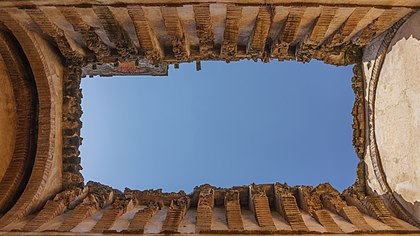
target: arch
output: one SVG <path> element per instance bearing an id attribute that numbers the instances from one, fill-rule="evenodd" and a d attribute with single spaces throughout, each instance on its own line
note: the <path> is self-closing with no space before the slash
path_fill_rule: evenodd
<path id="1" fill-rule="evenodd" d="M 5 66 L 5 71 L 13 89 L 16 111 L 16 120 L 11 122 L 15 122 L 15 137 L 14 150 L 9 164 L 0 183 L 0 213 L 4 213 L 11 208 L 23 191 L 28 181 L 33 165 L 35 157 L 37 128 L 37 97 L 35 84 L 32 73 L 28 68 L 26 59 L 21 49 L 16 43 L 12 35 L 4 31 L 0 31 L 0 52 L 1 58 Z"/>
<path id="2" fill-rule="evenodd" d="M 55 144 L 54 140 L 56 135 L 55 128 L 55 120 L 54 115 L 56 110 L 56 106 L 52 98 L 52 94 L 54 90 L 52 83 L 53 75 L 46 61 L 42 49 L 35 43 L 35 39 L 27 29 L 14 19 L 7 11 L 0 10 L 0 19 L 16 38 L 23 50 L 27 58 L 35 80 L 38 97 L 38 129 L 36 153 L 31 175 L 25 189 L 20 197 L 14 205 L 1 219 L 0 228 L 31 213 L 31 212 L 39 207 L 41 199 L 51 168 Z"/>
<path id="3" fill-rule="evenodd" d="M 369 186 L 378 194 L 382 194 L 382 198 L 393 212 L 400 218 L 405 220 L 418 227 L 420 226 L 419 220 L 402 204 L 401 199 L 397 199 L 392 188 L 389 183 L 387 177 L 387 173 L 384 168 L 383 163 L 383 159 L 380 153 L 380 148 L 378 144 L 377 135 L 378 131 L 376 128 L 376 113 L 378 83 L 381 77 L 381 74 L 386 57 L 392 47 L 391 42 L 396 38 L 394 38 L 403 25 L 414 14 L 410 14 L 400 20 L 394 25 L 391 28 L 386 34 L 381 41 L 375 58 L 373 67 L 369 78 L 366 78 L 368 83 L 367 100 L 367 120 L 368 136 L 369 138 L 367 143 L 369 151 L 370 159 L 375 178 L 379 186 Z M 365 177 L 369 179 L 369 174 Z"/>

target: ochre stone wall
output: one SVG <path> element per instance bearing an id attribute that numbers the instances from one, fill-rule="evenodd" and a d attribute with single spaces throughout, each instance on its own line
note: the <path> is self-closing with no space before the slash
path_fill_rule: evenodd
<path id="1" fill-rule="evenodd" d="M 16 105 L 11 82 L 9 81 L 9 77 L 7 73 L 6 67 L 4 63 L 3 58 L 0 58 L 0 128 L 1 132 L 0 147 L 0 181 L 1 181 L 8 167 L 13 155 L 15 141 L 17 116 L 16 111 Z"/>
<path id="2" fill-rule="evenodd" d="M 61 182 L 62 164 L 61 154 L 62 152 L 61 125 L 62 109 L 61 111 L 62 91 L 61 81 L 62 75 L 62 65 L 60 57 L 47 41 L 37 33 L 31 32 L 24 28 L 10 16 L 14 13 L 1 10 L 0 19 L 16 38 L 29 62 L 36 84 L 38 108 L 37 127 L 38 128 L 35 158 L 32 172 L 25 189 L 16 203 L 7 213 L 3 215 L 0 224 L 0 228 L 23 217 L 40 208 L 46 200 L 61 190 L 62 180 Z"/>

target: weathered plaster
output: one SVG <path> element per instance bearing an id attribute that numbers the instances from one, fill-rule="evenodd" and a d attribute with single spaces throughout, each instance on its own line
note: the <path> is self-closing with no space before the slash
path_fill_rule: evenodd
<path id="1" fill-rule="evenodd" d="M 419 220 L 420 218 L 420 75 L 420 12 L 414 15 L 400 28 L 392 42 L 384 62 L 381 72 L 378 84 L 375 111 L 375 116 L 376 136 L 382 163 L 389 185 L 394 192 L 399 195 L 409 203 L 415 205 L 410 208 Z"/>
<path id="2" fill-rule="evenodd" d="M 420 163 L 419 158 L 420 148 L 419 144 L 420 136 L 420 115 L 419 111 L 420 103 L 420 88 L 418 75 L 420 71 L 419 64 L 420 42 L 419 29 L 420 11 L 410 17 L 398 30 L 388 47 L 382 66 L 375 68 L 379 74 L 376 92 L 376 100 L 369 96 L 369 90 L 373 89 L 373 73 L 375 62 L 379 65 L 378 52 L 384 39 L 384 35 L 377 38 L 364 49 L 363 66 L 365 81 L 366 101 L 374 103 L 373 121 L 376 140 L 368 140 L 368 147 L 366 151 L 364 160 L 366 164 L 366 182 L 369 195 L 374 194 L 381 195 L 390 191 L 403 206 L 406 210 L 420 220 Z M 375 167 L 376 161 L 372 153 L 372 142 L 376 142 L 380 158 L 379 167 Z M 386 185 L 382 184 L 380 178 L 385 178 Z M 377 175 L 383 168 L 383 177 Z M 370 133 L 367 138 L 373 138 Z"/>

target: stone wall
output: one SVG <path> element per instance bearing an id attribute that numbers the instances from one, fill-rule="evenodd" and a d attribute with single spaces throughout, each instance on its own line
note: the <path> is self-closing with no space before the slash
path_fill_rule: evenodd
<path id="1" fill-rule="evenodd" d="M 33 212 L 40 214 L 36 219 L 44 219 L 49 211 L 57 215 L 71 209 L 70 205 L 78 206 L 60 229 L 68 231 L 96 212 L 103 213 L 112 202 L 114 190 L 102 191 L 88 184 L 90 198 L 80 194 L 83 184 L 79 154 L 81 121 L 81 68 L 89 64 L 93 68 L 110 62 L 116 68 L 126 68 L 124 63 L 139 65 L 145 60 L 150 67 L 197 61 L 198 69 L 200 60 L 223 60 L 227 62 L 244 59 L 267 62 L 273 59 L 307 62 L 314 58 L 337 66 L 359 63 L 364 49 L 363 64 L 356 64 L 352 83 L 357 97 L 353 111 L 354 147 L 361 161 L 355 186 L 342 195 L 334 192 L 320 194 L 325 188 L 300 187 L 297 196 L 275 196 L 275 185 L 261 185 L 259 195 L 246 186 L 231 188 L 238 194 L 233 212 L 245 233 L 283 231 L 279 218 L 273 217 L 270 207 L 280 204 L 283 211 L 277 213 L 285 215 L 290 225 L 297 214 L 300 224 L 307 219 L 321 223 L 316 226 L 312 223 L 294 229 L 305 229 L 321 232 L 354 232 L 341 226 L 338 214 L 343 214 L 349 219 L 359 219 L 360 213 L 350 216 L 357 209 L 380 220 L 390 229 L 398 230 L 408 223 L 419 226 L 419 152 L 420 127 L 419 100 L 419 30 L 420 13 L 411 14 L 419 7 L 415 0 L 399 4 L 380 1 L 382 5 L 364 0 L 356 2 L 367 7 L 359 7 L 347 1 L 338 5 L 333 1 L 308 1 L 303 4 L 292 1 L 274 1 L 269 5 L 264 1 L 190 1 L 182 6 L 183 0 L 165 1 L 139 1 L 123 0 L 124 4 L 117 4 L 111 0 L 84 6 L 77 2 L 66 2 L 67 7 L 53 0 L 39 1 L 20 1 L 17 5 L 30 7 L 15 8 L 14 1 L 0 1 L 0 33 L 10 33 L 21 48 L 22 59 L 36 84 L 36 118 L 30 117 L 38 131 L 26 136 L 36 135 L 36 145 L 30 145 L 35 151 L 32 172 L 14 205 L 0 219 L 0 229 L 22 229 L 15 225 L 32 219 Z M 132 191 L 127 189 L 124 196 L 114 204 L 96 229 L 100 231 L 110 229 L 110 219 L 114 220 L 130 208 L 129 194 L 138 205 L 152 203 L 160 208 L 156 216 L 162 217 L 167 214 L 163 231 L 175 231 L 189 219 L 193 219 L 201 192 L 192 194 L 192 204 L 184 192 L 164 194 L 160 191 Z M 5 137 L 0 143 L 0 176 L 11 161 L 10 155 L 15 136 L 24 129 L 13 129 L 16 112 L 12 107 L 19 107 L 10 100 L 16 94 L 3 79 L 8 77 L 0 60 L 1 81 L 0 127 Z M 69 204 L 45 203 L 65 188 L 69 191 L 79 189 Z M 214 211 L 220 213 L 223 209 L 227 189 L 213 188 Z M 6 67 L 9 60 L 4 52 L 7 48 L 0 41 L 0 52 Z M 209 228 L 213 219 L 206 213 L 204 228 Z M 216 232 L 226 232 L 228 226 L 217 228 Z M 215 219 L 216 225 L 223 225 L 223 219 Z M 78 205 L 84 196 L 88 201 Z M 394 215 L 407 222 L 399 222 Z M 346 208 L 346 203 L 356 208 Z M 297 208 L 303 206 L 304 213 Z M 180 205 L 180 198 L 185 198 Z"/>
<path id="2" fill-rule="evenodd" d="M 419 78 L 420 70 L 420 33 L 420 25 L 420 12 L 416 12 L 398 29 L 391 41 L 386 34 L 373 42 L 365 49 L 364 58 L 364 72 L 367 88 L 366 97 L 369 107 L 368 126 L 369 142 L 365 158 L 365 162 L 367 166 L 366 179 L 371 195 L 385 195 L 390 199 L 391 205 L 396 204 L 395 208 L 405 209 L 410 215 L 420 221 L 420 113 L 420 82 Z"/>
<path id="3" fill-rule="evenodd" d="M 8 11 L 1 10 L 0 19 L 6 28 L 15 36 L 23 51 L 28 63 L 26 67 L 30 66 L 36 85 L 38 114 L 37 121 L 38 131 L 35 158 L 31 173 L 25 189 L 17 201 L 9 211 L 3 215 L 0 221 L 0 227 L 16 221 L 36 210 L 42 207 L 45 202 L 61 190 L 62 184 L 61 171 L 62 173 L 62 141 L 61 137 L 62 97 L 62 86 L 63 68 L 61 58 L 53 46 L 42 36 L 30 30 L 23 24 L 17 22 L 16 19 L 23 16 L 19 15 L 14 15 L 15 11 L 12 10 Z"/>

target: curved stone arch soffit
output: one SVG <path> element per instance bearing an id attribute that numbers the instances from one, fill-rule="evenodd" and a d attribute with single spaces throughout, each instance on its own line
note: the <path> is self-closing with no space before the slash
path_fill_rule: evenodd
<path id="1" fill-rule="evenodd" d="M 389 48 L 391 42 L 399 29 L 414 12 L 412 12 L 394 24 L 385 35 L 378 49 L 370 78 L 368 79 L 369 87 L 367 96 L 368 136 L 368 140 L 369 149 L 375 175 L 382 190 L 385 193 L 383 198 L 397 215 L 401 218 L 409 222 L 417 227 L 420 227 L 420 223 L 410 212 L 406 210 L 393 194 L 391 189 L 386 179 L 386 175 L 382 164 L 380 155 L 376 140 L 375 125 L 375 107 L 377 86 L 380 76 L 381 70 L 385 60 L 386 54 Z"/>
<path id="2" fill-rule="evenodd" d="M 29 64 L 23 54 L 22 49 L 13 41 L 17 40 L 6 30 L 0 30 L 0 53 L 1 59 L 5 65 L 7 74 L 12 85 L 16 104 L 17 119 L 15 128 L 16 132 L 16 139 L 12 159 L 8 167 L 4 176 L 0 181 L 0 212 L 4 213 L 10 209 L 22 193 L 29 179 L 32 169 L 35 156 L 37 136 L 37 97 L 35 83 L 31 70 L 25 65 Z"/>
<path id="3" fill-rule="evenodd" d="M 22 48 L 29 62 L 35 80 L 38 97 L 38 109 L 39 113 L 38 120 L 38 137 L 36 154 L 32 172 L 27 185 L 24 191 L 16 203 L 1 219 L 0 228 L 1 228 L 16 220 L 18 220 L 29 214 L 38 207 L 40 199 L 45 188 L 46 184 L 51 168 L 53 156 L 53 151 L 55 146 L 54 139 L 56 134 L 54 129 L 55 123 L 53 115 L 56 109 L 55 105 L 52 100 L 52 96 L 53 90 L 51 68 L 44 61 L 45 57 L 40 47 L 34 43 L 36 40 L 32 34 L 22 25 L 18 22 L 5 10 L 0 10 L 0 20 L 12 33 L 18 41 Z"/>

